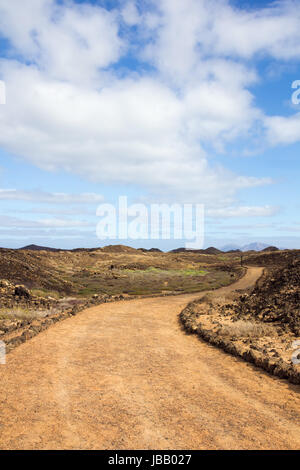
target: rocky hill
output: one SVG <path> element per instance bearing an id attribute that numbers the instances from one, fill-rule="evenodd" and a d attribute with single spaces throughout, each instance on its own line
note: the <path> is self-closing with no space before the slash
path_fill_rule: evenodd
<path id="1" fill-rule="evenodd" d="M 33 244 L 29 245 L 28 245 L 21 248 L 18 250 L 24 250 L 41 251 L 45 251 L 56 252 L 61 251 L 58 249 L 49 247 L 41 246 Z"/>
<path id="2" fill-rule="evenodd" d="M 282 326 L 289 329 L 296 335 L 300 336 L 300 311 L 299 307 L 300 301 L 300 260 L 298 259 L 289 263 L 286 267 L 278 269 L 274 268 L 269 273 L 265 273 L 263 277 L 258 281 L 252 293 L 241 296 L 241 297 L 234 310 L 238 318 L 251 317 L 267 323 L 278 322 Z"/>
<path id="3" fill-rule="evenodd" d="M 286 266 L 295 260 L 300 259 L 300 250 L 279 250 L 277 251 L 271 250 L 269 251 L 253 252 L 247 253 L 243 253 L 244 264 L 254 266 L 263 266 L 275 268 L 281 266 Z"/>
<path id="4" fill-rule="evenodd" d="M 187 331 L 198 334 L 202 338 L 232 354 L 240 357 L 282 378 L 286 378 L 296 384 L 300 384 L 300 351 L 297 346 L 300 334 L 300 259 L 293 254 L 293 258 L 285 265 L 278 267 L 269 267 L 258 281 L 251 291 L 237 291 L 227 296 L 211 293 L 188 305 L 183 311 L 180 316 L 181 321 Z"/>
<path id="5" fill-rule="evenodd" d="M 150 293 L 159 289 L 172 291 L 177 290 L 196 289 L 199 282 L 205 285 L 206 279 L 203 273 L 210 272 L 209 276 L 215 277 L 216 283 L 222 273 L 226 276 L 231 270 L 234 274 L 241 264 L 267 267 L 284 266 L 295 259 L 300 259 L 300 250 L 275 251 L 255 253 L 224 253 L 212 247 L 202 250 L 177 250 L 168 253 L 162 252 L 156 249 L 144 250 L 119 245 L 90 249 L 59 250 L 55 249 L 48 250 L 43 247 L 30 245 L 19 250 L 5 249 L 0 249 L 0 278 L 16 284 L 22 284 L 30 289 L 41 290 L 40 295 L 53 296 L 57 292 L 60 296 L 71 295 L 87 296 L 102 293 L 115 295 L 121 293 L 139 292 Z"/>
<path id="6" fill-rule="evenodd" d="M 121 245 L 117 245 L 94 249 L 54 250 L 46 250 L 42 247 L 32 245 L 19 250 L 5 249 L 0 249 L 0 278 L 15 284 L 22 284 L 31 290 L 39 290 L 41 295 L 50 296 L 57 294 L 61 296 L 69 295 L 90 296 L 94 294 L 108 294 L 115 295 L 121 293 L 154 293 L 158 291 L 189 290 L 196 290 L 199 284 L 205 284 L 209 277 L 216 285 L 222 277 L 228 277 L 223 268 L 219 270 L 220 265 L 237 264 L 231 268 L 234 275 L 238 266 L 238 260 L 233 256 L 228 255 L 225 260 L 218 255 L 186 251 L 178 253 L 165 253 L 156 249 L 146 250 L 139 250 Z"/>
<path id="7" fill-rule="evenodd" d="M 54 252 L 48 252 L 25 250 L 16 250 L 0 249 L 0 279 L 5 279 L 15 284 L 24 284 L 29 288 L 43 288 L 49 290 L 62 291 L 68 293 L 72 291 L 72 283 L 64 279 L 62 275 L 62 266 L 53 266 L 52 260 L 55 254 Z"/>

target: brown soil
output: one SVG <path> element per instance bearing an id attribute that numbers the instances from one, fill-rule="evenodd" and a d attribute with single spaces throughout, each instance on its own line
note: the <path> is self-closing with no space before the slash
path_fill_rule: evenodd
<path id="1" fill-rule="evenodd" d="M 185 305 L 197 296 L 190 295 L 144 299 L 106 304 L 91 308 L 50 328 L 14 350 L 7 358 L 7 365 L 0 366 L 1 375 L 0 390 L 1 413 L 0 420 L 0 448 L 5 449 L 298 449 L 300 442 L 299 411 L 300 407 L 299 387 L 273 377 L 182 332 L 178 323 L 178 315 Z M 253 267 L 245 277 L 232 286 L 221 289 L 245 288 L 254 282 L 262 270 Z"/>

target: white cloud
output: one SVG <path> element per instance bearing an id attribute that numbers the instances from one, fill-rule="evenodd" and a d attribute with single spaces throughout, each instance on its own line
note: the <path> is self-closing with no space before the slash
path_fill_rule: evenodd
<path id="1" fill-rule="evenodd" d="M 8 86 L 8 102 L 4 111 L 0 110 L 0 144 L 10 152 L 21 155 L 34 164 L 47 170 L 61 169 L 82 175 L 95 181 L 109 183 L 116 182 L 142 184 L 158 193 L 169 191 L 180 198 L 193 197 L 202 202 L 220 198 L 232 198 L 238 188 L 260 182 L 249 178 L 239 178 L 223 169 L 211 169 L 199 138 L 205 141 L 212 139 L 215 144 L 232 138 L 247 131 L 249 125 L 256 117 L 257 111 L 251 107 L 251 98 L 248 92 L 239 90 L 241 102 L 237 104 L 233 90 L 226 94 L 220 85 L 211 85 L 204 83 L 182 97 L 178 97 L 170 88 L 156 80 L 147 78 L 116 80 L 108 87 L 99 92 L 92 89 L 86 89 L 73 84 L 50 80 L 33 67 L 14 65 L 3 62 L 2 67 Z M 20 85 L 20 75 L 22 79 L 22 89 Z"/>
<path id="2" fill-rule="evenodd" d="M 279 209 L 280 208 L 266 205 L 264 206 L 246 206 L 232 207 L 228 207 L 217 209 L 209 209 L 206 213 L 207 217 L 218 218 L 222 218 L 245 217 L 269 217 L 279 213 Z"/>
<path id="3" fill-rule="evenodd" d="M 80 220 L 61 219 L 59 218 L 54 218 L 50 219 L 40 219 L 38 222 L 39 225 L 43 227 L 58 228 L 68 228 L 87 227 L 94 227 L 94 225 L 89 222 Z"/>
<path id="4" fill-rule="evenodd" d="M 268 55 L 280 59 L 300 58 L 300 13 L 297 1 L 276 1 L 267 8 L 261 8 L 250 11 L 239 8 L 233 8 L 227 0 L 168 0 L 153 1 L 157 8 L 158 25 L 155 38 L 146 49 L 145 55 L 167 76 L 176 80 L 187 80 L 196 69 L 202 66 L 201 61 L 206 57 L 249 59 L 258 54 Z M 147 26 L 146 14 L 143 27 Z"/>
<path id="5" fill-rule="evenodd" d="M 0 30 L 11 42 L 18 54 L 22 54 L 27 60 L 34 63 L 51 78 L 61 80 L 68 80 L 78 83 L 88 83 L 99 78 L 98 69 L 107 67 L 118 59 L 125 44 L 121 40 L 118 34 L 118 26 L 116 13 L 91 5 L 68 2 L 62 6 L 57 5 L 53 0 L 29 0 L 25 2 L 0 0 Z"/>
<path id="6" fill-rule="evenodd" d="M 58 218 L 48 219 L 41 219 L 37 221 L 33 220 L 22 219 L 5 215 L 0 215 L 0 220 L 1 228 L 8 228 L 6 227 L 15 228 L 61 228 L 69 228 L 90 227 L 94 225 L 89 222 L 80 220 L 62 219 Z"/>
<path id="7" fill-rule="evenodd" d="M 21 201 L 41 203 L 66 204 L 93 204 L 101 202 L 104 200 L 103 196 L 98 194 L 92 193 L 71 194 L 63 193 L 52 193 L 41 191 L 28 191 L 13 189 L 0 189 L 0 200 L 15 201 Z"/>
<path id="8" fill-rule="evenodd" d="M 243 58 L 250 58 L 254 55 L 260 53 L 267 54 L 279 59 L 300 58 L 300 32 L 299 27 L 300 15 L 298 2 L 286 0 L 288 1 L 276 1 L 268 7 L 256 10 L 251 12 L 243 10 L 233 9 L 229 7 L 227 2 L 219 1 L 218 13 L 214 18 L 211 33 L 209 37 L 208 43 L 214 48 L 215 52 L 224 55 L 236 55 Z"/>
<path id="9" fill-rule="evenodd" d="M 225 0 L 169 0 L 155 1 L 151 10 L 138 11 L 135 2 L 130 1 L 119 11 L 68 2 L 58 5 L 53 0 L 32 0 L 25 2 L 0 0 L 0 31 L 11 41 L 17 54 L 27 60 L 1 59 L 0 74 L 7 84 L 7 104 L 0 109 L 0 145 L 10 153 L 21 156 L 37 166 L 50 171 L 60 169 L 74 173 L 97 182 L 141 185 L 156 196 L 174 195 L 181 200 L 195 200 L 211 206 L 234 206 L 239 189 L 270 183 L 270 179 L 236 175 L 210 162 L 207 146 L 223 151 L 227 143 L 249 135 L 265 120 L 263 112 L 256 107 L 248 87 L 258 79 L 256 72 L 245 60 L 262 53 L 278 58 L 300 57 L 300 16 L 293 2 L 275 3 L 274 7 L 253 12 L 235 9 Z M 142 58 L 155 68 L 150 72 L 129 72 L 124 78 L 109 70 L 130 47 L 137 60 Z M 138 25 L 135 39 L 119 34 L 125 22 L 129 26 Z"/>
<path id="10" fill-rule="evenodd" d="M 283 144 L 291 144 L 300 141 L 300 113 L 297 113 L 289 117 L 277 116 L 267 117 L 264 122 L 266 127 L 268 140 L 272 145 Z"/>
<path id="11" fill-rule="evenodd" d="M 128 2 L 122 9 L 122 15 L 123 19 L 128 26 L 133 26 L 138 24 L 141 20 L 138 10 L 135 3 L 132 1 Z"/>
<path id="12" fill-rule="evenodd" d="M 68 206 L 70 205 L 60 207 L 56 206 L 50 206 L 46 205 L 40 206 L 33 206 L 25 208 L 16 207 L 10 211 L 10 214 L 14 213 L 19 214 L 39 214 L 55 216 L 55 217 L 60 216 L 95 216 L 96 211 L 93 209 L 93 205 L 91 208 L 86 205 L 79 205 L 73 206 Z"/>

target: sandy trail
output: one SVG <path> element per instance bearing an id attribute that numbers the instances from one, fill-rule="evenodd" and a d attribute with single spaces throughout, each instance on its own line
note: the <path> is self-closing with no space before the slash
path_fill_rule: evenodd
<path id="1" fill-rule="evenodd" d="M 299 414 L 300 406 L 299 387 L 273 377 L 181 331 L 178 321 L 178 314 L 190 300 L 200 296 L 196 294 L 161 298 L 151 298 L 100 305 L 57 324 L 16 349 L 7 356 L 7 365 L 0 366 L 0 449 L 280 449 L 296 449 L 300 447 L 300 431 Z M 226 291 L 251 285 L 261 273 L 261 268 L 249 268 L 247 275 L 237 283 L 219 291 Z"/>

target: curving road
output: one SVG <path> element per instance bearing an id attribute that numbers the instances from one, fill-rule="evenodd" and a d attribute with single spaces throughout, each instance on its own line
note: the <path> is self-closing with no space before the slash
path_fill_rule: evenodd
<path id="1" fill-rule="evenodd" d="M 178 313 L 198 294 L 159 298 L 151 298 L 100 305 L 55 325 L 8 354 L 8 364 L 0 366 L 0 449 L 296 449 L 300 446 L 299 387 L 273 377 L 181 331 L 178 321 Z M 251 285 L 261 273 L 261 268 L 249 268 L 247 275 L 237 283 L 221 290 L 226 291 Z"/>

